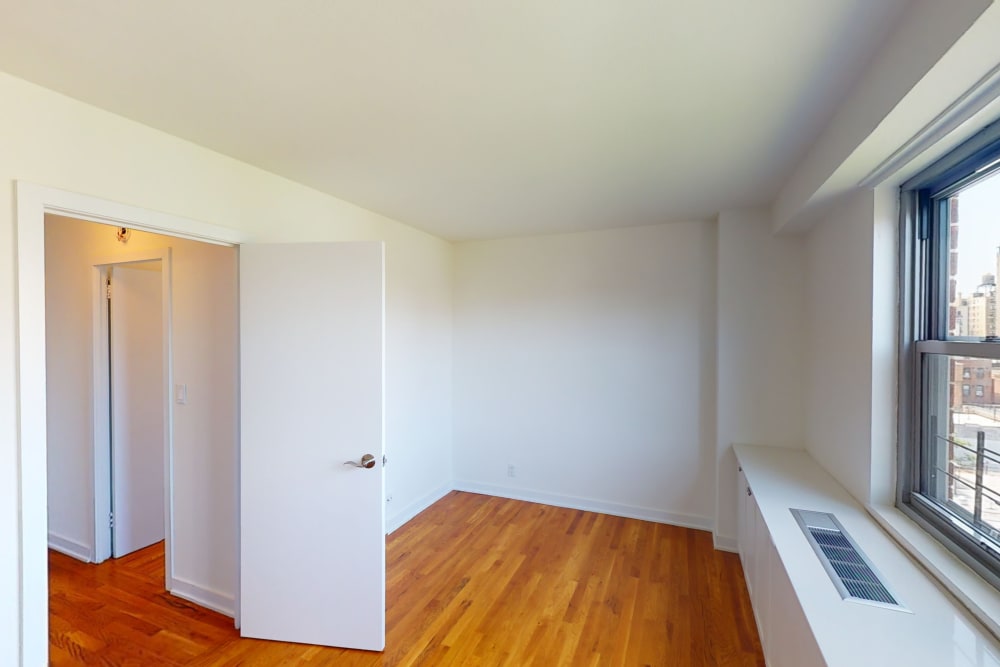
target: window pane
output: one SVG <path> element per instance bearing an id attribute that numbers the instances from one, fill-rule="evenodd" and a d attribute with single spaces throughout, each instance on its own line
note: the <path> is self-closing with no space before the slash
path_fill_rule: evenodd
<path id="1" fill-rule="evenodd" d="M 972 337 L 981 339 L 1000 334 L 1000 314 L 997 309 L 996 284 L 1000 269 L 1000 226 L 996 223 L 1000 215 L 1000 171 L 963 190 L 948 200 L 949 215 L 948 244 L 948 334 L 952 337 Z"/>
<path id="2" fill-rule="evenodd" d="M 922 493 L 989 536 L 1000 537 L 1000 418 L 1000 361 L 988 359 L 948 355 L 929 354 L 924 356 L 925 415 L 924 432 Z M 962 382 L 967 373 L 977 376 L 981 370 L 984 380 L 969 392 L 969 384 Z"/>

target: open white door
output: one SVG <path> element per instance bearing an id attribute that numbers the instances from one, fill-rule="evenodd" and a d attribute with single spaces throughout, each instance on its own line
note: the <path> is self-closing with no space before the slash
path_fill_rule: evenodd
<path id="1" fill-rule="evenodd" d="M 383 398 L 384 251 L 382 243 L 354 243 L 244 245 L 240 247 L 241 441 L 240 457 L 241 535 L 241 634 L 246 637 L 374 650 L 385 648 L 385 572 Z M 359 461 L 367 454 L 375 465 L 367 468 L 344 464 Z"/>
<path id="2" fill-rule="evenodd" d="M 112 295 L 109 303 L 110 321 L 111 403 L 111 506 L 113 518 L 112 539 L 112 555 L 117 558 L 158 542 L 164 539 L 164 487 L 165 471 L 163 343 L 161 262 L 153 261 L 111 268 Z"/>

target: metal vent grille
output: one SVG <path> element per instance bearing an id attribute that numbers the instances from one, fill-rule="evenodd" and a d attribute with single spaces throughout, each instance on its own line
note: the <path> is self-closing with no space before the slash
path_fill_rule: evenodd
<path id="1" fill-rule="evenodd" d="M 791 511 L 843 599 L 899 610 L 905 610 L 884 582 L 869 560 L 832 514 L 793 509 Z"/>

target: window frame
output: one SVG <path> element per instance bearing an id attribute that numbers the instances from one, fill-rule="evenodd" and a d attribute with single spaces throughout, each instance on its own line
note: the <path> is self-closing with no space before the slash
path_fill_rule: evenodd
<path id="1" fill-rule="evenodd" d="M 900 188 L 899 213 L 899 330 L 897 468 L 896 506 L 933 535 L 959 558 L 996 587 L 1000 589 L 1000 543 L 982 538 L 975 532 L 967 518 L 922 495 L 925 451 L 924 439 L 925 415 L 932 410 L 923 397 L 925 389 L 924 359 L 933 354 L 956 355 L 1000 360 L 1000 342 L 969 337 L 948 337 L 949 275 L 948 198 L 975 183 L 1000 173 L 1000 121 L 996 121 L 907 181 Z"/>

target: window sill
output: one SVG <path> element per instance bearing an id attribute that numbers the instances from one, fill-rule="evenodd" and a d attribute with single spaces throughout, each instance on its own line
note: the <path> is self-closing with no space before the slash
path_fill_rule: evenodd
<path id="1" fill-rule="evenodd" d="M 895 507 L 882 505 L 867 506 L 868 511 L 884 530 L 913 558 L 919 563 L 996 638 L 1000 640 L 1000 592 L 987 583 L 969 567 L 962 562 L 915 522 Z"/>

